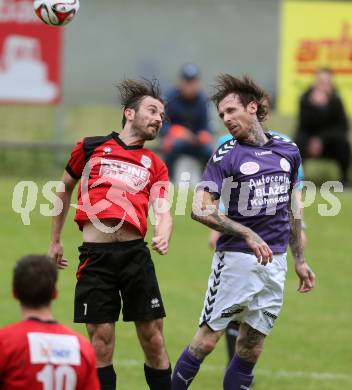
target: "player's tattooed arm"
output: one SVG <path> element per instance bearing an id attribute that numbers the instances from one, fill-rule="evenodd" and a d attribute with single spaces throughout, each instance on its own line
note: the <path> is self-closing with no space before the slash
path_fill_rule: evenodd
<path id="1" fill-rule="evenodd" d="M 214 195 L 206 191 L 200 190 L 196 192 L 192 208 L 192 218 L 197 221 L 213 229 L 225 234 L 242 237 L 246 242 L 249 248 L 252 249 L 258 260 L 258 261 L 264 265 L 272 261 L 273 254 L 271 250 L 261 237 L 252 230 L 245 226 L 229 218 L 218 210 L 218 201 Z"/>
<path id="2" fill-rule="evenodd" d="M 223 214 L 219 212 L 218 207 L 218 201 L 215 196 L 215 195 L 206 191 L 199 190 L 196 193 L 192 208 L 192 219 L 196 220 L 201 223 L 213 229 L 223 233 L 244 237 L 249 234 L 249 229 L 243 225 L 232 220 L 227 217 Z"/>
<path id="3" fill-rule="evenodd" d="M 288 207 L 289 216 L 290 232 L 289 242 L 293 257 L 296 263 L 300 263 L 304 262 L 304 255 L 303 244 L 301 239 L 302 235 L 302 222 L 300 206 L 297 197 L 294 191 L 290 191 L 290 201 Z"/>
<path id="4" fill-rule="evenodd" d="M 302 223 L 300 205 L 294 192 L 292 190 L 290 193 L 289 211 L 290 235 L 289 242 L 292 253 L 295 263 L 295 269 L 297 274 L 299 278 L 299 286 L 298 291 L 303 293 L 311 291 L 315 285 L 315 274 L 308 265 L 305 260 L 302 239 Z"/>

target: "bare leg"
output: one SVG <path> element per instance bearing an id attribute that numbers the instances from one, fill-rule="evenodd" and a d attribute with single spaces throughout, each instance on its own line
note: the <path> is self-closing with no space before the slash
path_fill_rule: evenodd
<path id="1" fill-rule="evenodd" d="M 88 324 L 86 325 L 91 342 L 96 354 L 98 375 L 101 387 L 102 390 L 116 390 L 116 374 L 114 370 L 112 362 L 115 343 L 115 323 L 105 323 L 103 324 Z"/>
<path id="2" fill-rule="evenodd" d="M 240 358 L 244 360 L 249 362 L 256 363 L 263 349 L 264 339 L 265 341 L 265 335 L 249 326 L 247 323 L 241 323 L 239 330 L 239 334 L 237 338 L 236 351 Z"/>
<path id="3" fill-rule="evenodd" d="M 144 368 L 146 380 L 151 390 L 170 390 L 171 386 L 171 368 L 169 358 L 166 349 L 163 334 L 163 319 L 156 319 L 158 320 L 144 321 L 139 321 L 135 322 L 138 337 L 145 356 L 145 363 Z"/>
<path id="4" fill-rule="evenodd" d="M 88 324 L 86 325 L 90 340 L 94 349 L 96 353 L 97 363 L 98 368 L 107 366 L 112 364 L 113 355 L 115 343 L 115 323 L 105 323 L 103 324 Z"/>
<path id="5" fill-rule="evenodd" d="M 193 338 L 189 348 L 190 353 L 195 357 L 201 361 L 203 361 L 205 357 L 213 351 L 217 343 L 220 339 L 224 332 L 225 331 L 212 331 L 207 325 L 203 325 L 203 326 L 199 328 Z"/>
<path id="6" fill-rule="evenodd" d="M 249 326 L 248 324 L 243 323 L 240 326 L 236 344 L 236 353 L 232 359 L 227 369 L 224 377 L 223 388 L 225 390 L 230 390 L 249 389 L 250 386 L 253 380 L 253 376 L 252 371 L 262 351 L 265 335 Z"/>
<path id="7" fill-rule="evenodd" d="M 138 337 L 143 350 L 145 355 L 145 360 L 148 365 L 153 368 L 160 369 L 167 369 L 170 364 L 168 356 L 166 350 L 165 343 L 163 335 L 163 322 L 162 318 L 157 320 L 147 321 L 138 321 L 135 323 Z"/>
<path id="8" fill-rule="evenodd" d="M 191 343 L 183 352 L 177 362 L 174 371 L 172 379 L 172 390 L 184 390 L 189 387 L 199 370 L 200 365 L 206 356 L 212 352 L 224 332 L 223 331 L 213 332 L 208 326 L 204 325 L 198 329 Z"/>

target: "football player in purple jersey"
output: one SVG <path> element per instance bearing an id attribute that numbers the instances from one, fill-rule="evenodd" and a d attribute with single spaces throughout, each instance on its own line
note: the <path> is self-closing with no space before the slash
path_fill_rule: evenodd
<path id="1" fill-rule="evenodd" d="M 286 253 L 288 244 L 290 244 L 299 281 L 298 292 L 303 293 L 311 291 L 315 284 L 315 276 L 305 260 L 301 236 L 302 224 L 300 211 L 293 193 L 298 183 L 297 174 L 301 159 L 297 146 L 279 136 L 265 133 L 262 124 L 268 113 L 268 95 L 248 77 L 238 78 L 227 74 L 218 76 L 216 90 L 212 99 L 225 126 L 233 138 L 218 148 L 209 161 L 203 174 L 202 181 L 198 186 L 192 212 L 192 219 L 222 233 L 217 243 L 198 329 L 191 342 L 182 353 L 175 367 L 172 382 L 172 390 L 188 389 L 206 356 L 212 352 L 230 322 L 237 321 L 241 323 L 237 339 L 236 352 L 225 373 L 223 385 L 224 390 L 244 390 L 249 388 L 253 380 L 253 369 L 263 349 L 264 340 L 273 327 L 282 307 L 284 284 L 287 270 Z M 225 214 L 218 210 L 220 197 L 225 206 Z"/>
<path id="2" fill-rule="evenodd" d="M 235 349 L 236 341 L 238 334 L 240 323 L 236 321 L 231 321 L 228 325 L 225 332 L 226 348 L 228 359 L 227 365 L 230 363 L 235 353 Z M 300 184 L 298 188 L 300 190 L 295 193 L 297 197 L 297 201 L 301 204 L 302 200 L 302 193 L 304 177 L 303 167 L 302 163 L 298 169 L 298 177 Z M 212 250 L 215 250 L 217 241 L 220 237 L 222 233 L 216 230 L 210 229 L 208 241 L 209 245 Z M 234 138 L 230 133 L 228 133 L 221 136 L 217 141 L 217 149 L 221 146 L 226 142 Z M 306 248 L 307 240 L 305 230 L 305 224 L 303 220 L 303 207 L 302 210 L 302 227 L 301 238 L 304 250 Z M 267 131 L 272 135 L 278 135 L 289 142 L 293 141 L 285 134 L 279 133 L 272 130 Z M 222 202 L 221 201 L 219 204 L 219 210 L 222 212 L 226 211 Z"/>

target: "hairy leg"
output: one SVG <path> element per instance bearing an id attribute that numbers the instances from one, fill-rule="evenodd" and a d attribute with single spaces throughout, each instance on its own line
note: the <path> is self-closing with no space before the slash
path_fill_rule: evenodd
<path id="1" fill-rule="evenodd" d="M 96 353 L 97 363 L 97 367 L 99 368 L 108 366 L 112 364 L 113 355 L 115 343 L 115 323 L 105 323 L 103 324 L 88 324 L 86 325 L 89 337 L 93 347 Z"/>
<path id="2" fill-rule="evenodd" d="M 211 330 L 208 326 L 204 325 L 198 329 L 191 343 L 182 353 L 177 362 L 173 373 L 171 390 L 184 390 L 188 389 L 199 370 L 201 363 L 208 354 L 212 352 L 223 333 L 223 331 L 215 332 Z"/>
<path id="3" fill-rule="evenodd" d="M 212 331 L 207 325 L 203 325 L 203 326 L 199 328 L 193 338 L 189 348 L 190 353 L 195 357 L 201 361 L 203 361 L 205 357 L 213 351 L 217 343 L 220 339 L 224 332 L 225 331 Z"/>
<path id="4" fill-rule="evenodd" d="M 152 368 L 159 369 L 165 369 L 169 368 L 170 364 L 166 349 L 163 333 L 163 319 L 156 319 L 158 320 L 146 321 L 136 321 L 135 324 L 138 337 L 143 350 L 145 355 L 145 360 L 147 365 Z"/>
<path id="5" fill-rule="evenodd" d="M 252 363 L 256 363 L 263 349 L 265 335 L 252 327 L 245 323 L 242 323 L 240 326 L 236 344 L 236 352 L 240 358 L 244 360 Z"/>
<path id="6" fill-rule="evenodd" d="M 144 321 L 136 321 L 135 323 L 137 334 L 145 356 L 145 360 L 144 369 L 146 381 L 150 390 L 170 390 L 171 386 L 171 367 L 168 355 L 166 349 L 163 334 L 163 319 L 156 319 L 158 320 Z"/>

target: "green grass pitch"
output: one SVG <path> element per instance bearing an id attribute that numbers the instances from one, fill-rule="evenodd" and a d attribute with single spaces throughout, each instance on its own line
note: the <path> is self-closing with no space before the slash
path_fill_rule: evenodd
<path id="1" fill-rule="evenodd" d="M 296 292 L 297 282 L 290 256 L 284 308 L 271 335 L 266 341 L 264 352 L 256 368 L 255 389 L 260 390 L 332 390 L 352 388 L 351 364 L 352 360 L 351 335 L 352 312 L 351 308 L 351 237 L 350 233 L 352 204 L 352 193 L 338 195 L 343 207 L 337 217 L 321 217 L 318 213 L 318 203 L 325 202 L 320 198 L 305 211 L 308 234 L 307 258 L 317 275 L 317 288 L 311 295 L 301 295 Z M 164 257 L 153 255 L 168 316 L 165 321 L 165 335 L 168 349 L 173 366 L 182 350 L 194 334 L 204 297 L 212 254 L 207 245 L 207 229 L 191 220 L 188 212 L 187 216 L 175 216 L 174 234 L 168 255 Z M 43 198 L 38 199 L 37 205 L 31 216 L 31 226 L 24 226 L 19 215 L 13 211 L 11 205 L 13 188 L 18 180 L 14 178 L 1 180 L 0 205 L 1 231 L 0 316 L 0 326 L 19 320 L 19 307 L 11 295 L 11 279 L 14 262 L 20 256 L 30 253 L 43 253 L 47 249 L 50 227 L 50 218 L 41 216 L 39 212 L 39 204 L 44 202 Z M 117 338 L 115 360 L 120 390 L 146 390 L 143 371 L 143 357 L 136 339 L 134 325 L 119 322 L 117 326 Z M 72 210 L 63 235 L 66 256 L 71 261 L 68 270 L 60 272 L 59 296 L 54 306 L 55 318 L 85 334 L 84 326 L 72 324 L 73 294 L 77 261 L 77 247 L 81 241 L 79 231 L 72 222 Z M 195 390 L 218 390 L 222 388 L 222 379 L 225 363 L 225 348 L 222 340 L 216 350 L 205 362 L 191 388 Z M 45 182 L 41 178 L 40 187 Z"/>

